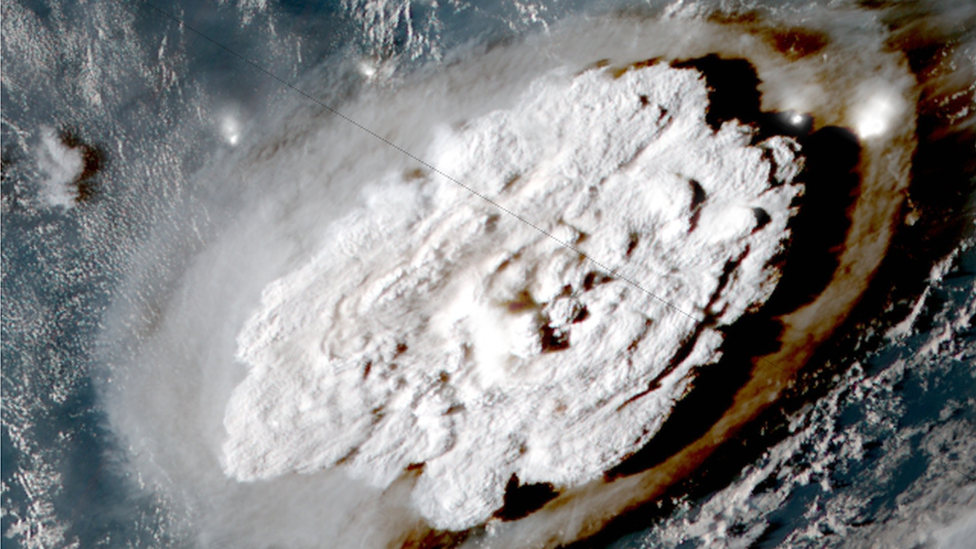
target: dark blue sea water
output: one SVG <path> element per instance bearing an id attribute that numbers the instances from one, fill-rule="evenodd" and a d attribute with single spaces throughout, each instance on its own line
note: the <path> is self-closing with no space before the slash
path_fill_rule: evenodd
<path id="1" fill-rule="evenodd" d="M 2 427 L 0 441 L 2 547 L 232 547 L 243 538 L 257 547 L 334 547 L 296 519 L 291 537 L 265 537 L 251 521 L 231 522 L 220 511 L 223 499 L 183 501 L 181 481 L 143 470 L 153 444 L 177 444 L 180 437 L 118 427 L 104 402 L 112 387 L 125 387 L 129 362 L 167 321 L 179 273 L 191 270 L 251 197 L 254 190 L 214 182 L 230 178 L 219 166 L 240 161 L 236 147 L 308 102 L 296 88 L 335 106 L 374 90 L 393 90 L 416 75 L 546 32 L 567 20 L 584 17 L 653 17 L 679 9 L 745 14 L 753 10 L 799 10 L 812 19 L 830 16 L 827 2 L 522 2 L 298 1 L 184 2 L 12 0 L 3 4 L 2 71 Z M 913 175 L 930 194 L 919 208 L 927 234 L 909 234 L 893 257 L 927 276 L 898 276 L 899 265 L 886 263 L 877 290 L 817 360 L 820 376 L 798 389 L 758 451 L 705 489 L 669 497 L 664 511 L 638 510 L 625 529 L 599 544 L 617 547 L 966 547 L 976 532 L 976 256 L 972 160 L 973 83 L 944 78 L 925 92 L 955 109 L 952 130 L 962 135 L 957 184 L 944 186 L 921 172 Z M 926 2 L 890 17 L 892 27 L 932 32 L 915 54 L 929 59 L 955 52 L 958 64 L 976 63 L 975 21 L 965 2 Z M 48 143 L 79 144 L 87 175 L 76 190 L 41 159 Z M 882 19 L 889 2 L 849 3 Z M 921 76 L 934 82 L 951 68 L 937 66 Z"/>

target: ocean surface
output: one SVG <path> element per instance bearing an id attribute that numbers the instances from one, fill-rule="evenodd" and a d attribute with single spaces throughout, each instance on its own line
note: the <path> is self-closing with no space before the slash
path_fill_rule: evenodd
<path id="1" fill-rule="evenodd" d="M 0 434 L 2 548 L 107 547 L 332 547 L 561 546 L 630 548 L 755 547 L 969 547 L 976 534 L 976 11 L 969 1 L 489 2 L 384 0 L 323 2 L 9 1 L 2 5 L 2 430 Z M 532 83 L 554 71 L 610 70 L 649 59 L 690 60 L 710 54 L 749 59 L 759 70 L 764 110 L 850 128 L 876 166 L 858 174 L 878 184 L 877 204 L 890 204 L 891 215 L 865 220 L 864 237 L 844 244 L 878 263 L 823 303 L 850 303 L 822 327 L 815 312 L 792 336 L 814 340 L 794 363 L 769 366 L 784 375 L 774 397 L 700 456 L 685 472 L 640 496 L 568 487 L 538 482 L 522 492 L 528 508 L 470 528 L 433 529 L 410 503 L 410 477 L 378 486 L 346 472 L 354 455 L 319 469 L 296 466 L 270 479 L 243 482 L 226 471 L 227 405 L 248 374 L 237 338 L 271 282 L 298 271 L 331 242 L 333 222 L 371 205 L 369 191 L 389 173 L 410 175 L 442 136 L 516 105 Z M 703 375 L 669 425 L 590 488 L 660 470 L 723 413 L 735 378 Z M 764 356 L 769 339 L 743 324 L 729 331 L 725 355 Z M 803 218 L 809 233 L 849 234 L 843 213 Z M 558 523 L 549 499 L 587 518 Z M 815 272 L 820 260 L 789 259 Z M 770 50 L 789 62 L 751 54 Z"/>

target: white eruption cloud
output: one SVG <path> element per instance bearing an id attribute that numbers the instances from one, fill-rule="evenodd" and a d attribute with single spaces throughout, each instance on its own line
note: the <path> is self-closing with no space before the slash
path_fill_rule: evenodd
<path id="1" fill-rule="evenodd" d="M 331 105 L 331 87 L 343 78 L 366 84 L 351 98 L 334 102 L 338 111 L 547 233 L 551 238 L 299 96 L 251 117 L 218 104 L 205 129 L 209 140 L 229 144 L 192 178 L 194 213 L 174 212 L 174 238 L 164 233 L 153 242 L 108 321 L 106 346 L 125 346 L 103 392 L 111 424 L 128 449 L 134 477 L 162 495 L 199 546 L 272 547 L 399 547 L 431 526 L 456 530 L 484 522 L 501 506 L 508 481 L 552 483 L 556 489 L 581 489 L 651 439 L 695 380 L 696 368 L 719 360 L 723 329 L 767 300 L 780 276 L 770 260 L 786 246 L 803 153 L 792 139 L 777 137 L 753 144 L 752 129 L 731 121 L 716 131 L 704 122 L 708 93 L 699 73 L 658 64 L 617 74 L 610 68 L 582 69 L 605 57 L 617 69 L 647 58 L 688 59 L 716 52 L 753 61 L 763 82 L 763 110 L 801 113 L 794 123 L 853 125 L 851 114 L 871 96 L 853 93 L 875 62 L 871 51 L 839 67 L 816 58 L 789 63 L 738 29 L 691 20 L 650 21 L 598 17 L 501 47 L 462 49 L 448 62 L 387 82 L 385 61 L 349 62 L 346 73 L 314 74 L 295 86 Z M 527 545 L 533 531 L 548 537 L 548 525 L 513 520 L 499 546 Z M 605 500 L 579 501 L 580 522 L 599 511 Z M 897 134 L 897 129 L 872 141 L 867 151 Z M 820 95 L 827 82 L 843 92 Z"/>
<path id="2" fill-rule="evenodd" d="M 84 167 L 84 161 L 80 149 L 66 146 L 53 129 L 45 127 L 41 129 L 41 136 L 35 152 L 37 166 L 42 176 L 42 187 L 40 195 L 48 205 L 69 208 L 74 205 L 75 193 L 71 183 L 82 174 Z"/>
<path id="3" fill-rule="evenodd" d="M 309 263 L 265 287 L 261 306 L 238 335 L 238 357 L 250 366 L 247 378 L 234 390 L 225 413 L 224 469 L 229 476 L 247 481 L 338 466 L 379 489 L 388 487 L 409 467 L 424 464 L 411 496 L 423 517 L 436 528 L 463 529 L 484 521 L 502 506 L 506 483 L 513 474 L 522 482 L 569 486 L 592 480 L 645 443 L 656 432 L 693 377 L 694 367 L 718 360 L 721 329 L 770 296 L 779 272 L 767 263 L 784 246 L 800 162 L 795 141 L 777 136 L 750 147 L 751 130 L 731 122 L 716 132 L 704 122 L 708 94 L 699 73 L 660 64 L 614 76 L 605 68 L 574 76 L 559 70 L 534 82 L 512 109 L 496 110 L 456 128 L 442 128 L 424 157 L 509 213 L 482 200 L 445 178 L 419 170 L 393 174 L 365 186 L 365 204 L 336 222 L 325 245 Z M 580 255 L 602 261 L 610 273 Z"/>
<path id="4" fill-rule="evenodd" d="M 972 420 L 973 400 L 940 398 L 938 367 L 971 364 L 975 294 L 945 300 L 931 280 L 902 323 L 885 325 L 899 304 L 882 296 L 916 292 L 891 274 L 907 256 L 912 270 L 955 229 L 936 203 L 967 199 L 948 164 L 970 159 L 956 132 L 973 130 L 976 3 L 956 0 L 897 2 L 748 0 L 452 2 L 349 0 L 337 3 L 171 2 L 172 17 L 122 2 L 13 2 L 3 5 L 3 313 L 3 536 L 24 547 L 98 546 L 235 548 L 556 547 L 616 532 L 617 519 L 648 529 L 635 543 L 656 547 L 739 546 L 785 538 L 780 545 L 967 547 L 975 532 Z M 813 196 L 833 181 L 803 181 L 804 137 L 757 139 L 756 129 L 732 121 L 717 129 L 706 124 L 707 83 L 684 62 L 712 55 L 755 67 L 765 128 L 801 135 L 831 126 L 850 130 L 860 147 L 847 208 Z M 805 237 L 822 229 L 837 233 L 833 279 L 794 312 L 761 310 L 780 281 L 780 266 L 813 246 Z M 724 345 L 768 348 L 723 338 L 727 328 L 757 309 L 782 325 L 777 350 L 730 371 L 717 368 Z M 881 334 L 894 343 L 927 334 L 900 366 L 801 376 L 851 344 L 861 353 Z M 744 442 L 757 457 L 735 480 L 702 499 L 681 485 L 731 465 L 712 451 Z M 746 438 L 760 412 L 776 415 L 794 399 L 816 398 L 779 444 Z M 892 397 L 903 380 L 923 382 L 933 420 L 904 424 L 912 400 Z M 888 456 L 875 469 L 833 485 L 830 475 L 877 453 Z M 647 524 L 639 507 L 678 494 L 677 510 Z M 972 272 L 947 263 L 931 276 L 952 286 Z M 862 333 L 853 321 L 883 307 L 884 313 Z M 930 463 L 906 491 L 897 486 L 913 475 L 919 455 Z M 628 456 L 643 449 L 663 460 L 654 466 Z M 950 318 L 935 311 L 940 302 L 964 309 Z M 506 494 L 513 481 L 541 486 Z M 685 410 L 702 424 L 683 425 Z M 951 382 L 968 388 L 969 372 Z M 927 170 L 944 156 L 946 170 Z"/>

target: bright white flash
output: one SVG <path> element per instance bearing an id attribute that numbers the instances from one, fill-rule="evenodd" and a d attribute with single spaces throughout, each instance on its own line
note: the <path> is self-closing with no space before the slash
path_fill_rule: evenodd
<path id="1" fill-rule="evenodd" d="M 358 66 L 360 74 L 368 80 L 384 80 L 392 76 L 396 68 L 396 64 L 388 60 L 384 61 L 379 59 L 371 58 L 364 58 L 359 61 Z"/>
<path id="2" fill-rule="evenodd" d="M 889 131 L 893 120 L 899 113 L 901 109 L 900 100 L 893 94 L 887 91 L 881 91 L 869 97 L 856 112 L 855 119 L 855 128 L 858 135 L 863 138 L 870 138 L 880 136 Z"/>
<path id="3" fill-rule="evenodd" d="M 224 117 L 221 123 L 221 133 L 224 139 L 231 145 L 235 145 L 239 142 L 241 134 L 241 126 L 238 120 L 232 116 L 229 115 Z"/>
<path id="4" fill-rule="evenodd" d="M 364 60 L 359 63 L 359 70 L 367 79 L 371 79 L 377 75 L 378 69 L 375 63 L 367 60 Z"/>

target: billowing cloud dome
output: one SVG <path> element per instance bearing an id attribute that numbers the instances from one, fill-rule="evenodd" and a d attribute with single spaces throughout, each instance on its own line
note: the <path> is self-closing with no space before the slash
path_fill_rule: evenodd
<path id="1" fill-rule="evenodd" d="M 692 380 L 695 367 L 716 361 L 722 336 L 719 330 L 770 295 L 779 274 L 768 262 L 784 246 L 800 162 L 795 141 L 778 136 L 753 146 L 751 129 L 731 121 L 716 131 L 706 124 L 707 90 L 699 73 L 660 64 L 616 73 L 608 69 L 552 73 L 537 80 L 511 110 L 496 111 L 457 127 L 443 129 L 424 157 L 455 182 L 421 168 L 366 184 L 364 205 L 331 226 L 335 234 L 311 262 L 265 288 L 262 304 L 238 336 L 238 355 L 251 369 L 226 406 L 225 472 L 242 481 L 343 465 L 350 474 L 378 486 L 388 486 L 408 468 L 420 471 L 412 496 L 424 517 L 437 528 L 461 529 L 482 522 L 502 506 L 506 483 L 515 474 L 521 482 L 569 486 L 595 478 L 648 441 Z"/>

